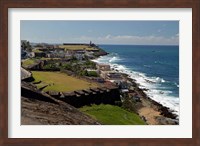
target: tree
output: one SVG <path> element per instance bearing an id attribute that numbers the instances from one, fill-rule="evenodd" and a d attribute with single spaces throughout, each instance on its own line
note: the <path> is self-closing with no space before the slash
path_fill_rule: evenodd
<path id="1" fill-rule="evenodd" d="M 25 41 L 23 42 L 22 42 L 21 46 L 23 50 L 25 50 L 29 52 L 33 51 L 32 50 L 32 46 L 31 46 L 29 41 Z"/>
<path id="2" fill-rule="evenodd" d="M 28 52 L 32 52 L 32 47 L 29 42 L 28 40 L 27 43 L 27 50 Z"/>

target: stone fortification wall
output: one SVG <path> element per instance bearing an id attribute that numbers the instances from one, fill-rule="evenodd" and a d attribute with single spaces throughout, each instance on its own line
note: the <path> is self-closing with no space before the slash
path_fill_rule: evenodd
<path id="1" fill-rule="evenodd" d="M 106 87 L 102 88 L 95 88 L 84 90 L 80 90 L 72 92 L 46 92 L 50 95 L 69 104 L 74 106 L 75 107 L 81 107 L 86 105 L 97 104 L 110 104 L 115 105 L 116 101 L 121 101 L 120 96 L 119 89 L 116 87 Z"/>
<path id="2" fill-rule="evenodd" d="M 38 100 L 52 103 L 56 103 L 56 102 L 47 96 L 42 94 L 40 91 L 35 91 L 32 89 L 22 86 L 21 87 L 21 96 L 24 97 L 29 97 L 29 98 Z"/>
<path id="3" fill-rule="evenodd" d="M 115 105 L 117 101 L 121 101 L 120 96 L 119 89 L 116 87 L 104 87 L 100 88 L 93 88 L 85 90 L 81 90 L 70 92 L 55 92 L 51 91 L 47 92 L 48 95 L 57 99 L 65 102 L 75 107 L 81 107 L 86 105 L 97 104 L 108 104 Z M 34 99 L 48 102 L 55 103 L 55 101 L 50 98 L 40 91 L 35 87 L 32 86 L 34 86 L 33 84 L 30 88 L 29 86 L 31 85 L 24 82 L 22 82 L 21 91 L 21 96 L 26 97 L 28 97 Z"/>

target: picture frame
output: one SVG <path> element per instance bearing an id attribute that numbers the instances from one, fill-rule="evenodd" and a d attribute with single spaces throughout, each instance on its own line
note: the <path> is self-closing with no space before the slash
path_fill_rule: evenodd
<path id="1" fill-rule="evenodd" d="M 108 0 L 97 1 L 93 0 L 79 0 L 75 1 L 65 0 L 66 1 L 60 0 L 36 0 L 1 0 L 0 6 L 1 10 L 0 25 L 0 30 L 1 34 L 0 39 L 0 90 L 0 131 L 0 145 L 39 145 L 59 145 L 63 144 L 68 145 L 145 145 L 143 146 L 152 145 L 161 145 L 165 144 L 170 145 L 187 145 L 196 146 L 200 145 L 200 139 L 199 141 L 200 131 L 200 121 L 199 116 L 200 112 L 199 107 L 200 107 L 199 103 L 200 71 L 200 53 L 199 49 L 200 31 L 199 25 L 200 5 L 200 0 L 177 0 L 173 2 L 169 1 L 157 0 L 150 1 L 140 0 L 135 1 L 121 0 L 114 1 Z M 161 139 L 155 138 L 150 139 L 144 138 L 126 138 L 120 139 L 106 138 L 95 138 L 91 139 L 87 138 L 81 139 L 74 138 L 60 139 L 55 139 L 51 138 L 47 139 L 37 139 L 27 138 L 29 139 L 22 138 L 18 139 L 14 138 L 8 138 L 8 85 L 9 87 L 8 79 L 8 75 L 9 71 L 8 66 L 9 62 L 8 53 L 8 9 L 10 8 L 192 8 L 192 49 L 192 54 L 193 58 L 192 62 L 192 87 L 193 85 L 192 91 L 193 95 L 192 106 L 193 113 L 192 124 L 192 138 L 189 139 L 185 138 L 172 139 L 165 138 Z"/>

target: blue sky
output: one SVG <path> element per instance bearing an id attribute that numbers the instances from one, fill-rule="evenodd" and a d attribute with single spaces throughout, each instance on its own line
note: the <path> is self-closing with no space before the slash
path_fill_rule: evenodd
<path id="1" fill-rule="evenodd" d="M 122 44 L 145 45 L 179 45 L 179 21 L 57 21 L 51 20 L 53 21 L 39 20 L 21 20 L 20 25 L 20 34 L 21 40 L 29 40 L 30 42 L 41 43 L 39 42 L 52 43 L 87 43 L 91 40 L 93 42 L 97 44 Z"/>

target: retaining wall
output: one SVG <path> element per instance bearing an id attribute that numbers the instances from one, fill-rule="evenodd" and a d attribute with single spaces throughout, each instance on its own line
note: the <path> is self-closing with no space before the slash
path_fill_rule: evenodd
<path id="1" fill-rule="evenodd" d="M 51 94 L 47 92 L 50 95 L 69 104 L 74 106 L 75 107 L 81 107 L 86 105 L 97 104 L 108 104 L 115 105 L 116 103 L 116 101 L 121 101 L 120 97 L 120 93 L 118 88 L 94 88 L 96 89 L 82 90 L 71 92 L 66 92 L 58 94 L 55 94 L 55 93 L 51 95 Z"/>

